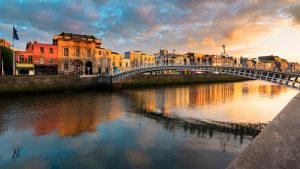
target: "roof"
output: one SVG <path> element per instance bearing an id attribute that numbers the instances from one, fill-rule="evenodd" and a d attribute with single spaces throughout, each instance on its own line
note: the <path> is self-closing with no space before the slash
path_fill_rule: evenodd
<path id="1" fill-rule="evenodd" d="M 81 34 L 67 33 L 63 32 L 58 35 L 60 36 L 68 37 L 75 38 L 85 38 L 98 39 L 92 35 L 85 35 Z"/>
<path id="2" fill-rule="evenodd" d="M 275 57 L 272 55 L 268 56 L 260 56 L 257 58 L 261 61 L 275 61 Z"/>

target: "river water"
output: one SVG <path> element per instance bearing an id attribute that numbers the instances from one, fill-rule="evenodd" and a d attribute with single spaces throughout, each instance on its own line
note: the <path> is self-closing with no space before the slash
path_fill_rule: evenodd
<path id="1" fill-rule="evenodd" d="M 49 169 L 64 168 L 101 168 L 106 169 L 129 168 L 137 169 L 150 168 L 166 169 L 199 168 L 219 169 L 224 168 L 243 150 L 264 127 L 266 123 L 270 122 L 289 101 L 296 95 L 297 91 L 290 89 L 258 81 L 248 81 L 244 82 L 204 84 L 137 89 L 103 92 L 85 92 L 65 94 L 57 94 L 38 96 L 23 96 L 0 99 L 0 169 L 11 168 Z"/>

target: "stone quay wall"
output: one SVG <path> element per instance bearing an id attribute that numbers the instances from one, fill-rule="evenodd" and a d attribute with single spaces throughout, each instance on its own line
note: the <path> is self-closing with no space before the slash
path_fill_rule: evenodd
<path id="1" fill-rule="evenodd" d="M 67 92 L 73 90 L 98 90 L 110 88 L 112 87 L 117 88 L 140 87 L 148 86 L 167 85 L 179 84 L 198 83 L 226 82 L 231 81 L 239 81 L 248 80 L 248 78 L 240 77 L 232 75 L 207 73 L 209 74 L 192 74 L 188 75 L 168 74 L 140 74 L 124 80 L 112 85 L 107 81 L 102 82 L 96 77 L 81 77 L 78 75 L 45 75 L 23 76 L 0 76 L 0 95 L 4 94 L 21 93 L 34 93 L 58 91 L 63 91 Z"/>
<path id="2" fill-rule="evenodd" d="M 222 74 L 207 73 L 205 74 L 188 74 L 190 75 L 182 74 L 142 74 L 134 76 L 131 77 L 118 82 L 114 85 L 113 83 L 114 87 L 121 88 L 140 87 L 145 86 L 169 85 L 189 84 L 196 83 L 205 83 L 224 82 L 228 82 L 241 81 L 250 80 L 249 78 L 232 75 Z"/>
<path id="3" fill-rule="evenodd" d="M 0 94 L 18 93 L 33 92 L 31 93 L 46 91 L 67 91 L 77 89 L 84 89 L 95 88 L 99 87 L 98 84 L 98 78 L 96 77 L 88 77 L 80 78 L 79 75 L 36 75 L 32 76 L 0 76 Z"/>

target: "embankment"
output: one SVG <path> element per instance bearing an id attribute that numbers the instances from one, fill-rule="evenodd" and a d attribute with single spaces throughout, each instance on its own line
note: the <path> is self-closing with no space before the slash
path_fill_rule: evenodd
<path id="1" fill-rule="evenodd" d="M 224 82 L 228 82 L 241 81 L 250 80 L 249 78 L 241 77 L 233 75 L 221 74 L 208 73 L 206 74 L 192 74 L 188 75 L 182 74 L 142 74 L 130 77 L 130 78 L 121 81 L 113 85 L 115 86 L 113 87 L 122 88 L 143 87 L 151 86 L 166 85 L 190 84 L 197 83 L 207 83 Z"/>
<path id="2" fill-rule="evenodd" d="M 35 75 L 33 76 L 0 76 L 0 94 L 8 94 L 31 93 L 48 92 L 55 91 L 65 91 L 74 90 L 89 89 L 98 88 L 98 81 L 97 77 L 92 77 L 80 78 L 79 76 L 73 75 Z"/>

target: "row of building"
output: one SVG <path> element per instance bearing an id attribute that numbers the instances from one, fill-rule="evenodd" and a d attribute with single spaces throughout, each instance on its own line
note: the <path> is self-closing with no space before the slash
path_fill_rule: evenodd
<path id="1" fill-rule="evenodd" d="M 85 35 L 69 33 L 64 33 L 64 32 L 58 35 L 54 35 L 52 44 L 48 44 L 40 43 L 36 41 L 32 42 L 28 42 L 24 51 L 15 51 L 16 75 L 54 74 L 84 74 L 88 75 L 95 74 L 110 74 L 115 72 L 127 70 L 135 64 L 133 59 L 138 60 L 138 66 L 144 65 L 151 66 L 155 64 L 155 55 L 150 55 L 140 51 L 127 52 L 125 53 L 127 57 L 110 49 L 102 48 L 102 40 L 90 35 Z M 130 57 L 133 52 L 134 54 L 134 58 Z"/>
<path id="2" fill-rule="evenodd" d="M 15 51 L 16 75 L 54 74 L 84 74 L 88 75 L 97 74 L 111 74 L 120 71 L 124 71 L 132 68 L 159 65 L 181 65 L 202 64 L 218 66 L 231 66 L 236 65 L 239 59 L 226 55 L 224 46 L 224 53 L 220 55 L 206 55 L 199 53 L 191 53 L 181 54 L 174 51 L 170 54 L 165 48 L 154 55 L 145 53 L 141 51 L 129 51 L 124 53 L 124 55 L 102 47 L 102 40 L 92 35 L 87 35 L 68 33 L 63 32 L 58 35 L 54 35 L 52 44 L 48 44 L 40 43 L 36 41 L 32 42 L 28 42 L 24 51 Z M 279 58 L 278 56 L 263 56 L 258 58 L 257 66 L 256 67 L 269 70 L 273 69 L 275 66 L 275 60 L 281 62 L 282 68 L 283 70 L 287 70 L 291 64 L 293 65 L 293 70 L 300 70 L 300 65 L 296 63 L 289 63 L 287 60 Z M 245 65 L 249 67 L 253 66 L 252 59 L 243 58 Z M 0 45 L 10 47 L 10 43 L 4 40 L 0 40 Z"/>

